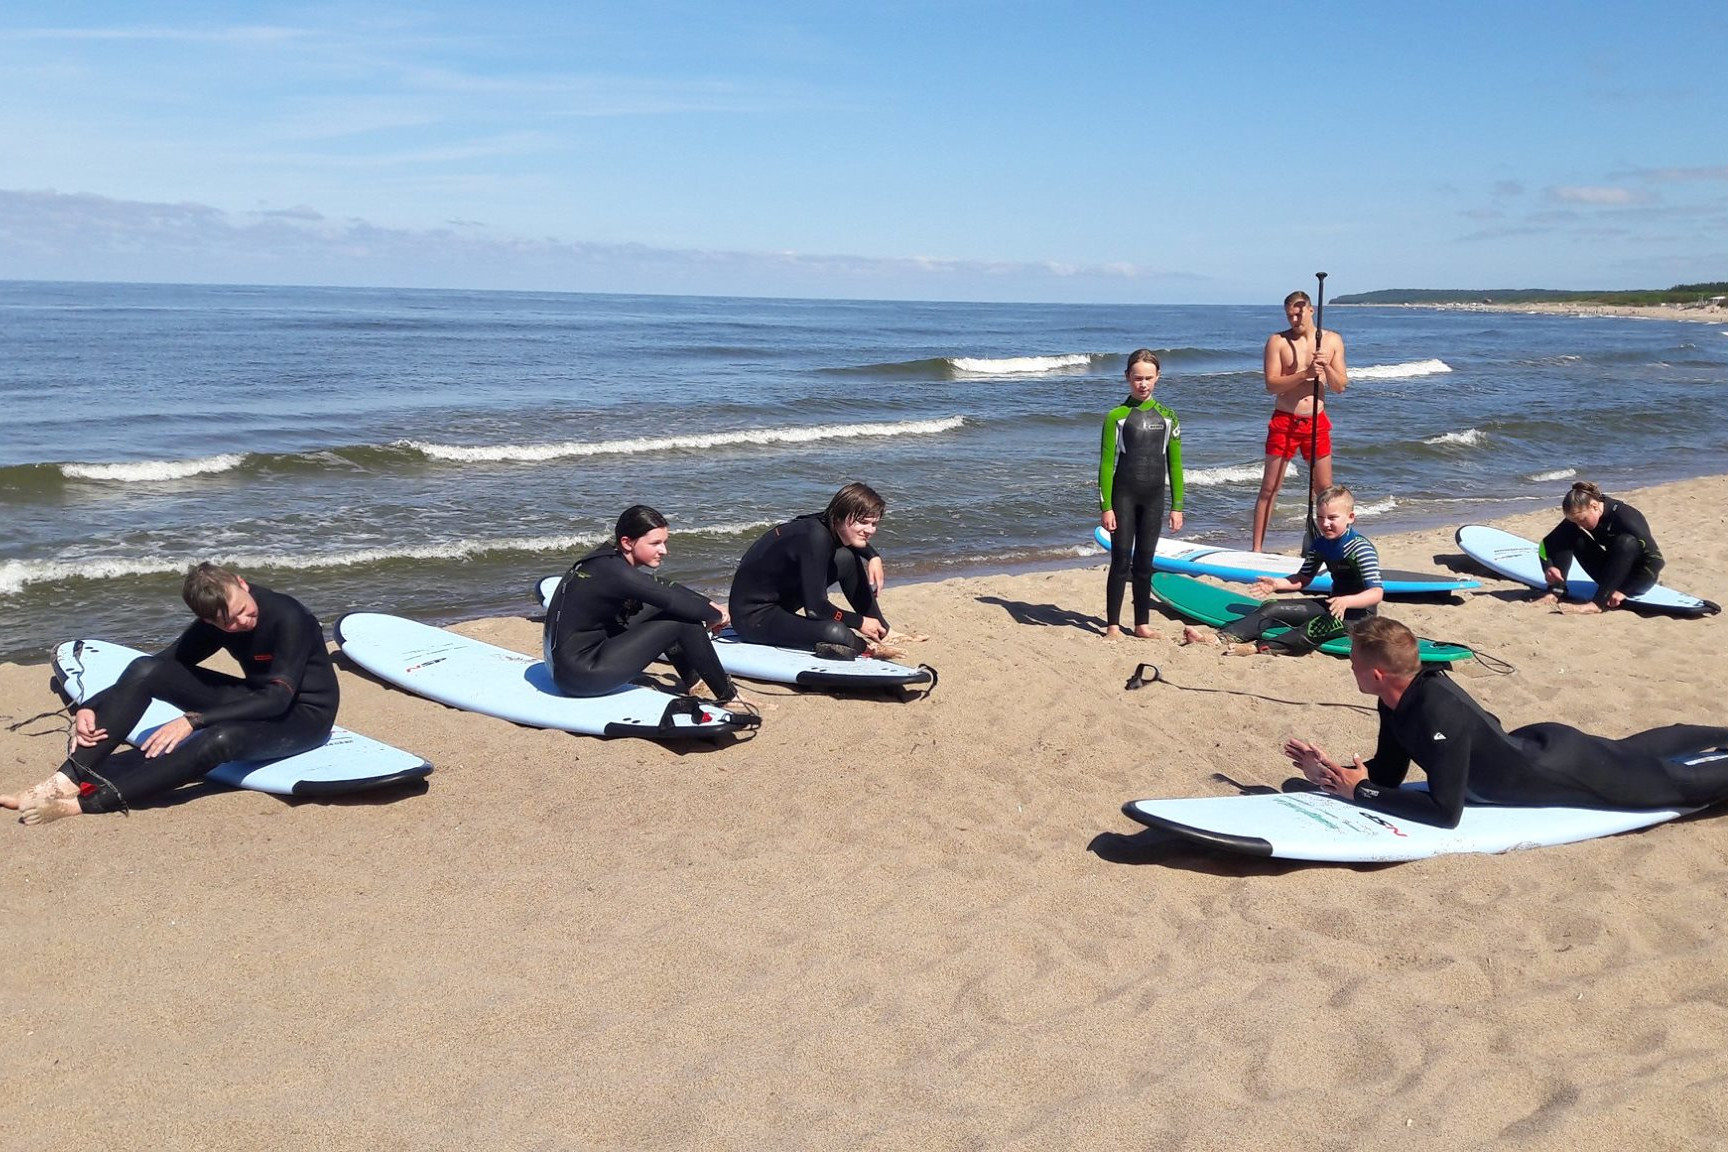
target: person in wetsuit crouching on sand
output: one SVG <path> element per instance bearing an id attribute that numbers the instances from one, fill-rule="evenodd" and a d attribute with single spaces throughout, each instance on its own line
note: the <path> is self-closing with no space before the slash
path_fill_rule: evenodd
<path id="1" fill-rule="evenodd" d="M 707 685 L 719 704 L 735 700 L 738 694 L 709 637 L 731 623 L 726 609 L 690 589 L 655 575 L 667 551 L 668 530 L 666 517 L 644 504 L 625 509 L 616 522 L 613 540 L 573 563 L 549 601 L 544 628 L 544 659 L 559 690 L 572 697 L 600 697 L 625 687 L 654 660 L 666 657 L 678 675 L 682 692 L 689 692 L 698 679 Z"/>
<path id="2" fill-rule="evenodd" d="M 19 795 L 0 796 L 0 807 L 20 810 L 22 823 L 36 824 L 78 814 L 115 811 L 197 779 L 229 761 L 278 759 L 317 748 L 328 739 L 337 713 L 339 690 L 318 619 L 298 601 L 247 581 L 229 570 L 206 562 L 188 570 L 182 589 L 183 600 L 199 619 L 157 655 L 134 659 L 113 685 L 84 702 L 76 711 L 67 760 L 55 775 Z M 140 720 L 154 698 L 184 709 L 183 715 L 157 728 L 142 746 L 142 761 L 110 768 L 104 763 Z M 219 649 L 226 649 L 243 670 L 241 678 L 197 666 Z"/>
<path id="3" fill-rule="evenodd" d="M 1565 594 L 1565 576 L 1574 558 L 1598 586 L 1593 601 L 1562 606 L 1562 610 L 1587 615 L 1620 606 L 1628 596 L 1645 592 L 1654 586 L 1665 563 L 1644 515 L 1631 506 L 1604 495 L 1594 483 L 1576 481 L 1561 501 L 1564 520 L 1541 540 L 1539 552 L 1548 589 L 1540 602 L 1555 603 Z"/>
<path id="4" fill-rule="evenodd" d="M 838 490 L 822 513 L 802 516 L 774 527 L 757 540 L 745 554 L 731 584 L 730 603 L 738 636 L 749 642 L 807 650 L 828 658 L 853 659 L 887 636 L 890 628 L 875 597 L 882 584 L 882 561 L 870 542 L 885 511 L 885 501 L 869 485 L 853 482 Z M 839 608 L 828 600 L 827 588 L 838 583 L 849 608 Z"/>

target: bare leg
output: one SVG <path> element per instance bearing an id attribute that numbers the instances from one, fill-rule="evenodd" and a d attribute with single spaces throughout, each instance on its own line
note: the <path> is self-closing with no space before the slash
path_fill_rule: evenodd
<path id="1" fill-rule="evenodd" d="M 1311 491 L 1317 499 L 1319 493 L 1332 485 L 1332 455 L 1327 455 L 1311 463 Z"/>
<path id="2" fill-rule="evenodd" d="M 1265 459 L 1260 489 L 1256 499 L 1253 526 L 1251 551 L 1263 551 L 1264 540 L 1275 500 L 1282 483 L 1288 463 L 1283 457 L 1269 456 Z"/>
<path id="3" fill-rule="evenodd" d="M 53 799 L 75 798 L 78 794 L 78 786 L 62 772 L 57 771 L 52 776 L 17 795 L 0 795 L 0 809 L 19 810 L 34 807 Z"/>

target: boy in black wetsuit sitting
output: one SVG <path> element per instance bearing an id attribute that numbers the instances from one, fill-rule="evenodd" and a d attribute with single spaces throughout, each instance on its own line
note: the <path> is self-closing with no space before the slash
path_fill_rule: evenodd
<path id="1" fill-rule="evenodd" d="M 1300 568 L 1287 579 L 1260 578 L 1253 587 L 1256 595 L 1305 589 L 1325 566 L 1332 578 L 1332 590 L 1325 600 L 1274 601 L 1219 630 L 1215 636 L 1191 625 L 1185 628 L 1181 643 L 1227 643 L 1229 653 L 1241 655 L 1265 650 L 1300 656 L 1345 633 L 1348 625 L 1373 614 L 1385 595 L 1377 552 L 1372 542 L 1354 530 L 1355 508 L 1354 495 L 1342 484 L 1324 489 L 1317 498 L 1315 511 L 1318 531 L 1310 543 Z M 1289 629 L 1262 641 L 1267 630 L 1282 627 Z"/>
<path id="2" fill-rule="evenodd" d="M 777 526 L 758 539 L 744 555 L 732 583 L 729 605 L 736 634 L 748 642 L 808 650 L 829 658 L 852 659 L 886 637 L 889 627 L 875 597 L 882 580 L 880 557 L 870 543 L 885 511 L 885 501 L 869 485 L 853 482 L 838 490 L 823 513 L 802 516 Z M 827 588 L 838 583 L 849 607 L 841 609 L 828 600 Z"/>
<path id="3" fill-rule="evenodd" d="M 236 760 L 276 759 L 314 749 L 327 741 L 337 713 L 339 690 L 318 619 L 295 599 L 248 582 L 231 571 L 206 562 L 188 570 L 182 589 L 183 600 L 198 618 L 176 641 L 154 656 L 136 658 L 113 685 L 84 702 L 76 711 L 67 760 L 53 776 L 20 794 L 0 797 L 0 807 L 20 810 L 22 823 L 35 824 L 80 814 L 118 810 L 197 779 L 220 764 Z M 154 697 L 186 710 L 183 715 L 161 726 L 144 742 L 141 761 L 109 768 L 104 762 L 137 724 Z M 242 669 L 242 678 L 198 666 L 219 649 L 226 649 Z"/>
<path id="4" fill-rule="evenodd" d="M 1291 739 L 1282 750 L 1310 781 L 1328 792 L 1375 810 L 1442 827 L 1457 827 L 1466 800 L 1511 805 L 1633 809 L 1702 806 L 1728 799 L 1728 728 L 1673 724 L 1612 741 L 1557 723 L 1538 723 L 1508 732 L 1441 669 L 1420 665 L 1417 637 L 1398 621 L 1378 616 L 1352 629 L 1351 666 L 1359 692 L 1377 697 L 1380 726 L 1375 756 L 1343 766 L 1307 740 Z M 1425 771 L 1430 791 L 1400 789 L 1412 761 Z"/>

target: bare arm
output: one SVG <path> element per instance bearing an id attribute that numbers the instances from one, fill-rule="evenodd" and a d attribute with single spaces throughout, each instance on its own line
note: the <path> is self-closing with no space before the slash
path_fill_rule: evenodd
<path id="1" fill-rule="evenodd" d="M 1322 333 L 1321 345 L 1312 366 L 1331 392 L 1344 393 L 1348 383 L 1345 347 L 1342 338 L 1336 332 L 1326 331 Z"/>

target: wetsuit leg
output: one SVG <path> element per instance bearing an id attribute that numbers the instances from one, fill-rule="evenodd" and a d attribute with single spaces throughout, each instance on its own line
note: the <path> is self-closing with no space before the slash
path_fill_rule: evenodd
<path id="1" fill-rule="evenodd" d="M 552 669 L 555 684 L 568 696 L 585 697 L 604 695 L 626 686 L 650 664 L 677 646 L 688 661 L 688 666 L 716 692 L 731 692 L 731 683 L 720 668 L 705 627 L 664 617 L 635 620 L 623 631 L 580 653 L 556 651 Z M 687 669 L 678 669 L 682 677 Z M 713 663 L 704 670 L 709 659 Z"/>
<path id="2" fill-rule="evenodd" d="M 1324 602 L 1313 600 L 1290 600 L 1266 604 L 1255 612 L 1221 629 L 1220 636 L 1241 641 L 1259 641 L 1269 629 L 1282 626 L 1290 629 L 1266 641 L 1266 648 L 1285 654 L 1300 655 L 1313 650 L 1323 643 L 1345 632 L 1344 625 L 1331 616 Z"/>
<path id="3" fill-rule="evenodd" d="M 281 719 L 222 722 L 196 731 L 168 754 L 107 768 L 106 760 L 137 723 L 153 697 L 193 713 L 209 710 L 254 691 L 239 679 L 210 670 L 144 656 L 129 665 L 115 685 L 95 700 L 97 725 L 108 730 L 110 736 L 96 747 L 76 750 L 61 769 L 76 782 L 92 784 L 97 789 L 79 798 L 85 812 L 110 811 L 151 797 L 197 779 L 219 764 L 238 759 L 273 759 L 318 747 L 328 738 L 331 726 L 328 716 L 297 708 Z"/>
<path id="4" fill-rule="evenodd" d="M 736 690 L 714 647 L 709 630 L 701 625 L 691 624 L 665 652 L 665 657 L 678 674 L 682 690 L 690 693 L 698 681 L 706 684 L 718 703 L 724 703 L 736 696 Z M 661 618 L 657 609 L 651 609 L 632 620 L 630 627 L 635 628 L 652 619 Z"/>
<path id="5" fill-rule="evenodd" d="M 1688 765 L 1682 761 L 1706 749 L 1728 749 L 1728 728 L 1690 725 L 1673 725 L 1638 733 L 1620 740 L 1606 740 L 1557 723 L 1541 723 L 1520 728 L 1511 734 L 1533 748 L 1532 760 L 1563 767 L 1562 771 L 1541 773 L 1550 782 L 1580 798 L 1574 801 L 1563 792 L 1545 799 L 1549 804 L 1570 802 L 1632 808 L 1703 805 L 1728 800 L 1728 756 Z"/>
<path id="6" fill-rule="evenodd" d="M 854 652 L 863 653 L 866 647 L 864 639 L 840 621 L 816 619 L 776 605 L 757 605 L 734 617 L 734 627 L 741 639 L 753 643 L 813 651 L 817 644 L 834 644 L 851 648 Z"/>
<path id="7" fill-rule="evenodd" d="M 1657 581 L 1657 570 L 1648 563 L 1642 546 L 1633 537 L 1621 535 L 1611 538 L 1606 547 L 1589 540 L 1579 542 L 1575 555 L 1580 565 L 1597 582 L 1597 593 L 1593 601 L 1600 607 L 1606 607 L 1610 595 L 1616 590 L 1628 595 L 1636 595 L 1653 587 Z"/>
<path id="8" fill-rule="evenodd" d="M 850 607 L 862 616 L 878 618 L 886 626 L 887 622 L 868 578 L 867 564 L 859 555 L 850 549 L 843 546 L 837 549 L 831 563 L 832 582 L 839 586 Z"/>
<path id="9" fill-rule="evenodd" d="M 1107 582 L 1107 624 L 1119 626 L 1124 589 L 1132 587 L 1135 622 L 1136 627 L 1149 623 L 1151 604 L 1150 580 L 1164 512 L 1165 492 L 1162 488 L 1147 493 L 1121 483 L 1112 486 L 1112 506 L 1117 516 L 1117 530 L 1112 534 L 1111 560 Z"/>

